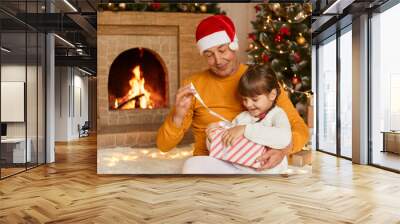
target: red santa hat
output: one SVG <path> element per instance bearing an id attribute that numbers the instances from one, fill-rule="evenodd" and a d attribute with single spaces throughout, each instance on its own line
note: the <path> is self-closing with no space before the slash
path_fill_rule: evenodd
<path id="1" fill-rule="evenodd" d="M 196 33 L 196 37 L 197 45 L 199 49 L 201 54 L 207 49 L 216 46 L 228 43 L 231 50 L 238 50 L 239 46 L 238 45 L 238 38 L 237 38 L 234 24 L 228 16 L 222 15 L 215 15 L 206 18 L 200 22 L 197 28 Z"/>

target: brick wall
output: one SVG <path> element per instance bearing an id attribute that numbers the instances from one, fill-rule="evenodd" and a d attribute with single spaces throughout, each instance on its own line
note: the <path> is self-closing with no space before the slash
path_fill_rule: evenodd
<path id="1" fill-rule="evenodd" d="M 140 12 L 98 12 L 98 48 L 98 60 L 97 97 L 98 109 L 97 124 L 98 148 L 111 148 L 119 146 L 138 146 L 142 147 L 155 145 L 156 132 L 171 108 L 174 104 L 175 94 L 182 81 L 191 74 L 207 68 L 206 62 L 199 54 L 195 42 L 195 29 L 200 20 L 210 15 L 207 14 L 171 13 Z M 108 110 L 108 73 L 112 63 L 118 55 L 125 51 L 137 47 L 147 48 L 160 57 L 160 61 L 164 64 L 168 78 L 168 100 L 170 108 L 162 109 Z"/>

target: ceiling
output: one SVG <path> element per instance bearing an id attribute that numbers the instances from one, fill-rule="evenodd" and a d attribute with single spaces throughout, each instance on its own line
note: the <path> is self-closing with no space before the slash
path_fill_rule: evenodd
<path id="1" fill-rule="evenodd" d="M 352 23 L 353 18 L 358 16 L 369 11 L 373 11 L 389 1 L 387 0 L 312 0 L 313 8 L 312 25 L 312 29 L 313 43 L 315 44 L 330 36 L 335 33 L 337 29 L 341 29 L 347 26 Z"/>
<path id="2" fill-rule="evenodd" d="M 84 67 L 95 72 L 97 65 L 97 50 L 96 29 L 97 25 L 96 6 L 101 0 L 47 0 L 48 4 L 46 5 L 44 0 L 0 0 L 0 20 L 2 32 L 2 45 L 13 51 L 7 55 L 10 60 L 13 58 L 23 58 L 24 55 L 28 55 L 29 60 L 30 55 L 36 52 L 37 41 L 35 36 L 28 34 L 25 39 L 25 31 L 54 32 L 60 37 L 74 45 L 73 47 L 69 44 L 59 38 L 55 38 L 55 43 L 56 65 L 72 65 Z M 351 23 L 353 17 L 368 10 L 373 10 L 389 0 L 311 0 L 313 7 L 312 26 L 313 44 L 336 32 L 337 27 L 345 26 Z M 41 42 L 38 49 L 42 48 Z M 27 42 L 27 50 L 24 49 Z"/>
<path id="3" fill-rule="evenodd" d="M 44 0 L 0 0 L 0 19 L 2 34 L 1 40 L 4 47 L 11 50 L 2 60 L 18 63 L 18 61 L 25 62 L 25 56 L 29 60 L 37 56 L 36 51 L 44 49 L 44 44 L 36 42 L 43 40 L 43 35 L 38 37 L 39 33 L 48 32 L 55 33 L 58 37 L 55 38 L 55 45 L 56 65 L 69 65 L 78 66 L 94 73 L 96 72 L 97 62 L 96 64 L 97 50 L 96 31 L 97 23 L 96 10 L 97 0 L 48 0 L 47 6 Z M 1 55 L 6 55 L 3 51 Z M 66 40 L 69 44 L 62 40 Z"/>

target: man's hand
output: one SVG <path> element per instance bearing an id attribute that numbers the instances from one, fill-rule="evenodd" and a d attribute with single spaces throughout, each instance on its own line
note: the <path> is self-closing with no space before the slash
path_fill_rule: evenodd
<path id="1" fill-rule="evenodd" d="M 178 89 L 175 100 L 175 112 L 173 116 L 173 120 L 176 126 L 179 127 L 182 125 L 183 120 L 191 105 L 192 100 L 193 96 L 193 92 L 189 84 Z"/>
<path id="2" fill-rule="evenodd" d="M 260 162 L 260 168 L 257 169 L 257 171 L 262 171 L 266 169 L 274 168 L 276 166 L 283 160 L 285 156 L 288 156 L 293 146 L 292 142 L 290 142 L 290 143 L 286 148 L 282 149 L 275 149 L 267 148 L 267 149 L 261 156 L 257 158 L 257 161 Z"/>
<path id="3" fill-rule="evenodd" d="M 235 140 L 244 134 L 245 128 L 247 126 L 243 125 L 239 125 L 231 128 L 225 131 L 222 135 L 222 142 L 225 146 L 232 145 Z"/>

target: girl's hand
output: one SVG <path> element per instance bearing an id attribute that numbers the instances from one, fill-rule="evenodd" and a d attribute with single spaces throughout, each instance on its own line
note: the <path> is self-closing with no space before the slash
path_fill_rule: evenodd
<path id="1" fill-rule="evenodd" d="M 211 123 L 207 126 L 206 131 L 205 130 L 207 136 L 209 136 L 212 131 L 217 128 L 218 128 L 222 127 L 219 125 L 219 122 L 214 122 L 212 123 Z"/>
<path id="2" fill-rule="evenodd" d="M 240 126 L 236 126 L 225 131 L 222 135 L 222 142 L 224 145 L 225 146 L 232 145 L 235 140 L 244 134 L 245 129 L 245 125 L 238 125 Z"/>

